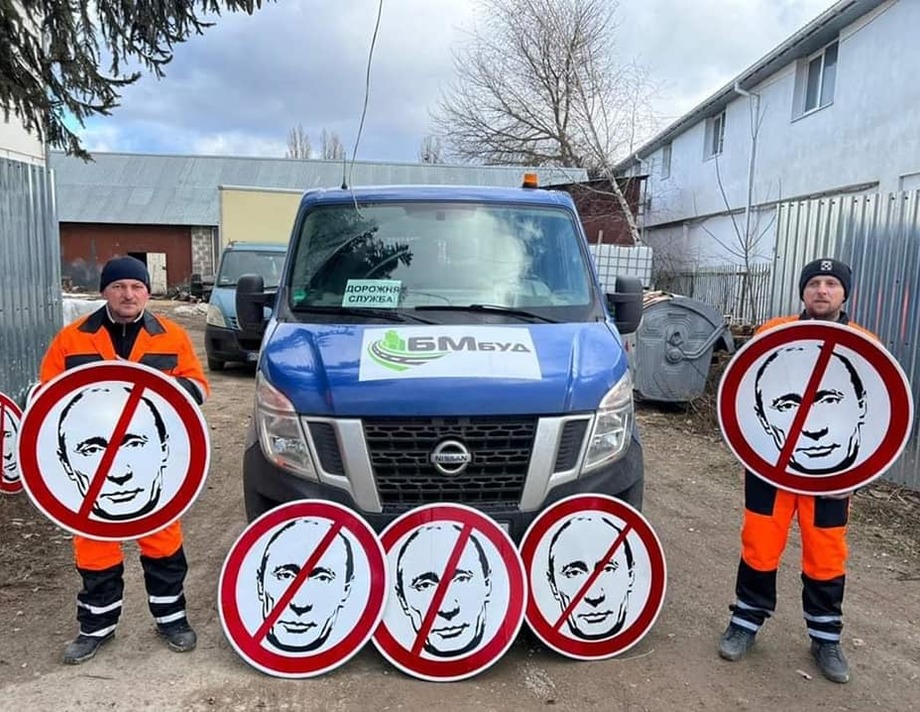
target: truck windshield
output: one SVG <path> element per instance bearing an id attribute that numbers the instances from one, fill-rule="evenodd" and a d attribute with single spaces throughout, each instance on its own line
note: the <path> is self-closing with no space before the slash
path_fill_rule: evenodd
<path id="1" fill-rule="evenodd" d="M 424 309 L 430 319 L 442 308 L 445 315 L 468 310 L 481 316 L 485 304 L 493 316 L 503 307 L 525 315 L 527 311 L 553 321 L 559 318 L 589 319 L 593 314 L 592 282 L 574 213 L 561 208 L 497 204 L 427 202 L 319 206 L 306 217 L 296 245 L 290 285 L 291 309 L 324 306 L 405 310 Z"/>
<path id="2" fill-rule="evenodd" d="M 247 250 L 231 250 L 224 251 L 215 286 L 224 287 L 235 286 L 241 275 L 248 274 L 260 274 L 263 278 L 265 288 L 278 288 L 285 258 L 285 252 L 275 252 Z"/>

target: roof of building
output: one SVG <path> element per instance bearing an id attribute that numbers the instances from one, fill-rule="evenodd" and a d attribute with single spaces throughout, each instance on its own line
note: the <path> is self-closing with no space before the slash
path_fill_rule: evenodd
<path id="1" fill-rule="evenodd" d="M 343 161 L 267 158 L 111 153 L 93 153 L 94 161 L 88 163 L 60 152 L 51 152 L 49 163 L 54 172 L 58 218 L 60 222 L 216 226 L 219 221 L 219 186 L 232 186 L 301 190 L 340 187 L 343 182 Z M 584 180 L 588 176 L 584 169 L 459 165 L 349 161 L 345 167 L 352 186 L 421 184 L 519 187 L 524 171 L 537 172 L 541 185 Z"/>
<path id="2" fill-rule="evenodd" d="M 618 163 L 614 170 L 622 171 L 637 163 L 637 159 L 646 157 L 703 119 L 717 115 L 737 96 L 736 89 L 751 90 L 762 82 L 794 61 L 809 56 L 834 40 L 842 29 L 878 7 L 888 0 L 839 0 L 816 18 L 742 72 L 716 92 L 664 129 L 643 145 L 630 157 Z"/>

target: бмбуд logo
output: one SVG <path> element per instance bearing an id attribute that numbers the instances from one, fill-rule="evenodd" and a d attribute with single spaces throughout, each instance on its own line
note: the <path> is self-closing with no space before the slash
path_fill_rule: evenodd
<path id="1" fill-rule="evenodd" d="M 410 352 L 407 348 L 406 340 L 400 337 L 396 330 L 388 330 L 382 339 L 370 344 L 368 348 L 368 353 L 375 362 L 389 369 L 400 372 L 438 359 L 446 355 L 445 351 Z"/>

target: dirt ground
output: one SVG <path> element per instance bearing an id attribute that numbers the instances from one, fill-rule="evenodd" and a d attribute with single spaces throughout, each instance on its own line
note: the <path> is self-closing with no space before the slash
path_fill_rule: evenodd
<path id="1" fill-rule="evenodd" d="M 624 655 L 602 662 L 572 662 L 522 636 L 496 665 L 470 680 L 443 684 L 422 682 L 399 673 L 370 645 L 336 672 L 310 680 L 279 680 L 256 671 L 238 657 L 223 635 L 216 603 L 217 581 L 226 553 L 245 526 L 241 485 L 242 440 L 254 396 L 252 371 L 241 368 L 210 375 L 214 394 L 204 408 L 212 440 L 212 462 L 205 490 L 183 519 L 191 570 L 186 585 L 190 619 L 199 632 L 199 649 L 188 655 L 171 654 L 157 638 L 146 605 L 136 545 L 126 544 L 126 591 L 124 611 L 116 639 L 87 664 L 69 668 L 58 661 L 63 647 L 76 631 L 74 598 L 80 583 L 72 565 L 68 535 L 46 520 L 22 494 L 0 500 L 0 710 L 411 710 L 437 707 L 446 710 L 608 710 L 630 712 L 669 710 L 914 710 L 920 708 L 920 496 L 882 483 L 865 489 L 853 501 L 844 640 L 853 676 L 848 686 L 824 681 L 811 661 L 800 609 L 799 538 L 793 534 L 779 578 L 779 608 L 747 658 L 733 665 L 718 658 L 715 645 L 728 619 L 738 554 L 741 498 L 740 472 L 705 409 L 668 410 L 642 406 L 638 412 L 646 459 L 645 514 L 662 540 L 669 570 L 665 605 L 650 633 Z M 201 350 L 204 315 L 176 316 L 173 303 L 153 304 L 188 327 Z"/>

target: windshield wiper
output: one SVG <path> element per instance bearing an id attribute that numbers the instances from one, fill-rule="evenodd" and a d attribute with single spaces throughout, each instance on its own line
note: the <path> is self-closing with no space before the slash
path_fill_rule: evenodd
<path id="1" fill-rule="evenodd" d="M 316 305 L 303 304 L 291 306 L 292 310 L 296 312 L 307 312 L 336 315 L 362 316 L 366 317 L 388 319 L 401 322 L 413 322 L 425 324 L 436 324 L 437 322 L 401 310 L 361 307 L 347 307 L 335 305 Z"/>
<path id="2" fill-rule="evenodd" d="M 537 313 L 525 310 L 497 305 L 485 304 L 472 304 L 470 305 L 423 305 L 415 307 L 415 311 L 435 311 L 439 310 L 448 311 L 459 311 L 501 314 L 548 323 L 560 323 L 556 320 Z"/>

